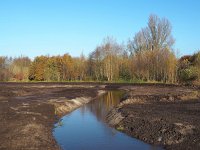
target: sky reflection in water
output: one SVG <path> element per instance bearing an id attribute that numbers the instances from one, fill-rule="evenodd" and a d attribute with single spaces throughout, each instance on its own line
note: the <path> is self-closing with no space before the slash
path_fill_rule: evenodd
<path id="1" fill-rule="evenodd" d="M 123 91 L 109 91 L 108 93 L 98 99 L 91 102 L 82 107 L 63 117 L 61 121 L 61 126 L 57 126 L 54 130 L 53 135 L 63 150 L 69 150 L 112 150 L 110 149 L 117 150 L 125 150 L 142 149 L 146 150 L 155 149 L 159 149 L 135 139 L 130 137 L 112 128 L 108 127 L 105 121 L 105 117 L 108 111 L 115 106 L 120 103 L 120 99 L 121 99 L 124 93 Z"/>

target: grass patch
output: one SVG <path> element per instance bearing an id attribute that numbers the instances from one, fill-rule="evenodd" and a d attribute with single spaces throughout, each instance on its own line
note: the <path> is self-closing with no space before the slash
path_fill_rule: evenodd
<path id="1" fill-rule="evenodd" d="M 123 131 L 124 129 L 124 127 L 122 126 L 118 126 L 117 129 L 119 131 Z"/>

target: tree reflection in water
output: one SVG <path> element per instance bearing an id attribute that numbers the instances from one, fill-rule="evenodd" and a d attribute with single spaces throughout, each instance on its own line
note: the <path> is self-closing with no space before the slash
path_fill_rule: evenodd
<path id="1" fill-rule="evenodd" d="M 86 105 L 84 106 L 86 107 L 82 107 L 81 112 L 83 113 L 87 110 L 91 111 L 97 118 L 100 121 L 104 121 L 105 119 L 105 117 L 108 112 L 109 111 L 115 106 L 116 106 L 120 103 L 122 98 L 125 93 L 124 91 L 119 91 L 119 90 L 117 91 L 108 91 L 108 92 L 97 99 L 93 101 Z"/>
<path id="2" fill-rule="evenodd" d="M 139 149 L 143 149 L 147 150 L 152 149 L 152 146 L 130 137 L 108 126 L 105 122 L 105 117 L 108 112 L 115 106 L 119 104 L 125 92 L 121 91 L 108 91 L 106 94 L 76 110 L 62 118 L 63 126 L 58 126 L 55 128 L 53 133 L 55 138 L 59 144 L 63 149 L 72 149 L 99 150 L 105 149 L 106 150 L 120 150 L 124 149 L 126 150 Z"/>

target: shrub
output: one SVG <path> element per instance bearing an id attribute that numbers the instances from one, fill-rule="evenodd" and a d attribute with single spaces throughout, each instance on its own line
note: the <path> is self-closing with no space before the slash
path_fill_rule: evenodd
<path id="1" fill-rule="evenodd" d="M 198 79 L 199 73 L 199 69 L 198 68 L 194 66 L 191 66 L 188 68 L 180 70 L 179 74 L 179 78 L 181 82 L 184 82 L 189 83 L 193 81 Z"/>

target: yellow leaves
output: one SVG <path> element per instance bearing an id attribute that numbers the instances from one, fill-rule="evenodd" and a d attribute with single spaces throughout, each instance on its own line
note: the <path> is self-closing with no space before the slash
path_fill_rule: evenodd
<path id="1" fill-rule="evenodd" d="M 141 51 L 135 54 L 132 59 L 133 61 L 133 73 L 136 74 L 136 77 L 143 80 L 146 80 L 151 81 L 149 80 L 164 82 L 174 82 L 176 74 L 176 63 L 177 61 L 175 56 L 172 52 L 167 49 L 159 50 L 158 48 L 157 50 L 151 51 L 152 50 Z"/>
<path id="2" fill-rule="evenodd" d="M 51 56 L 53 57 L 45 56 L 40 56 L 36 57 L 32 63 L 30 68 L 30 72 L 29 77 L 31 77 L 32 80 L 41 81 L 59 81 L 74 80 L 83 79 L 86 73 L 86 61 L 84 57 L 78 58 L 72 58 L 69 54 L 65 54 L 62 56 Z"/>

